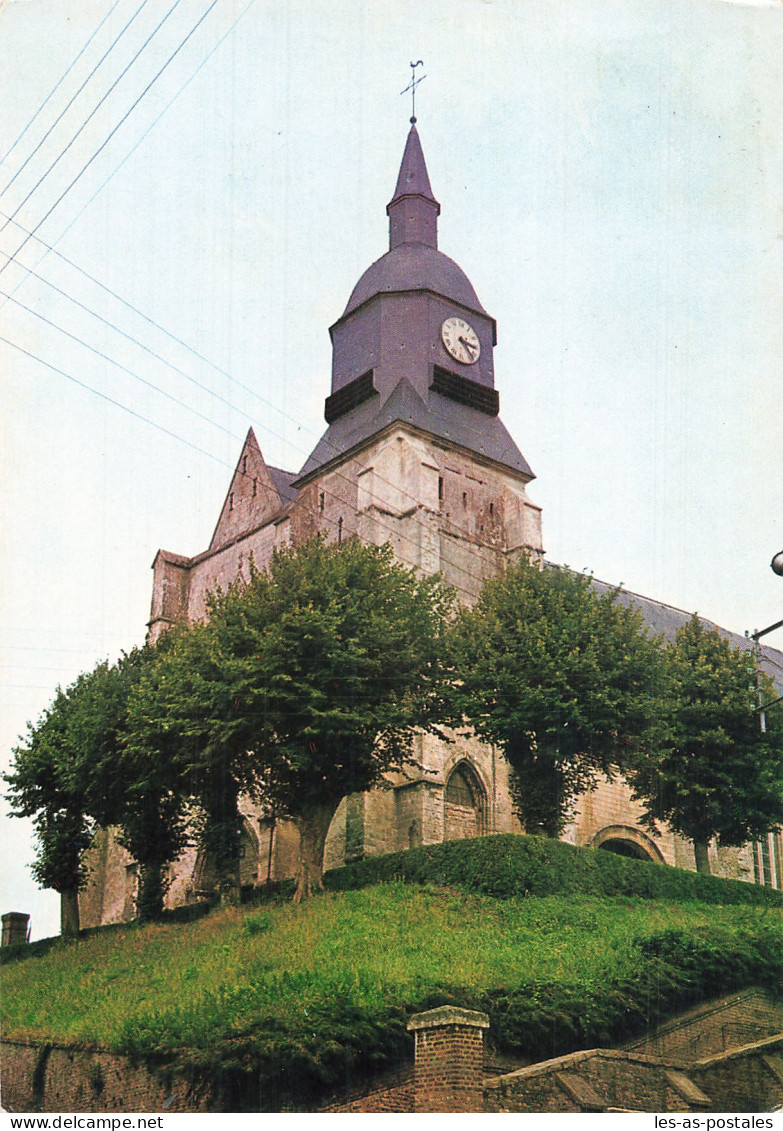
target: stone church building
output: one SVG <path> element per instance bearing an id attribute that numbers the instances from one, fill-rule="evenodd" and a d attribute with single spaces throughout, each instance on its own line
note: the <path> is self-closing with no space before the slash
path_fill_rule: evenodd
<path id="1" fill-rule="evenodd" d="M 333 346 L 331 393 L 325 400 L 326 431 L 298 474 L 267 465 L 252 430 L 248 434 L 208 549 L 192 558 L 160 550 L 155 559 L 149 636 L 153 641 L 174 622 L 204 617 L 208 592 L 247 574 L 251 558 L 262 568 L 276 547 L 296 545 L 317 532 L 337 541 L 355 536 L 371 543 L 391 542 L 398 559 L 427 573 L 440 572 L 466 602 L 475 601 L 483 582 L 521 554 L 543 557 L 540 510 L 527 494 L 534 473 L 501 421 L 493 366 L 496 326 L 461 267 L 438 249 L 439 202 L 434 198 L 415 121 L 409 132 L 394 193 L 388 206 L 389 250 L 363 273 L 330 333 Z M 499 750 L 464 736 L 449 744 L 424 735 L 415 754 L 421 769 L 392 776 L 386 788 L 345 798 L 336 814 L 326 844 L 327 867 L 373 854 L 464 837 L 523 831 L 512 810 L 507 765 Z M 643 829 L 626 783 L 615 780 L 582 797 L 565 839 L 669 865 L 694 868 L 692 845 L 665 829 L 654 839 Z M 136 866 L 109 831 L 101 834 L 93 851 L 91 884 L 81 897 L 83 927 L 132 917 L 136 882 Z M 257 885 L 294 874 L 298 834 L 288 822 L 271 823 L 250 801 L 245 803 L 241 869 L 242 885 Z M 783 853 L 779 835 L 740 849 L 709 849 L 714 873 L 783 888 Z M 172 907 L 201 899 L 211 891 L 210 863 L 191 849 L 172 867 L 168 902 Z M 622 598 L 638 605 L 652 630 L 672 636 L 689 614 L 629 593 Z M 783 684 L 783 653 L 765 647 L 763 663 L 778 684 Z"/>

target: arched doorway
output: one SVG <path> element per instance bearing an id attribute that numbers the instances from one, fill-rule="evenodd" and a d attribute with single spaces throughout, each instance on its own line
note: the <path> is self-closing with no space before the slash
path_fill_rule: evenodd
<path id="1" fill-rule="evenodd" d="M 467 761 L 462 761 L 453 770 L 446 784 L 445 797 L 445 840 L 462 839 L 486 835 L 486 793 L 476 773 Z"/>
<path id="2" fill-rule="evenodd" d="M 243 820 L 240 843 L 240 887 L 255 887 L 266 878 L 266 860 L 263 864 L 264 871 L 262 876 L 259 849 L 259 841 L 247 820 Z M 217 887 L 217 878 L 212 860 L 205 853 L 199 852 L 193 875 L 194 896 L 198 899 L 208 898 L 215 894 Z"/>
<path id="3" fill-rule="evenodd" d="M 593 846 L 629 858 L 638 859 L 656 863 L 665 863 L 664 858 L 658 847 L 648 835 L 635 828 L 628 826 L 608 826 L 595 835 L 592 842 Z"/>

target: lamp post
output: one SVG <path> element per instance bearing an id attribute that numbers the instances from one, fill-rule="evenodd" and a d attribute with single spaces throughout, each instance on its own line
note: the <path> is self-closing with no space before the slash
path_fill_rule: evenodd
<path id="1" fill-rule="evenodd" d="M 754 862 L 757 883 L 762 883 L 769 868 L 770 884 L 772 886 L 772 866 L 770 856 L 769 840 L 767 838 L 766 849 L 764 840 L 759 842 L 758 849 L 754 846 Z M 765 712 L 767 708 L 783 700 L 783 695 L 766 704 L 761 703 L 762 694 L 760 678 L 758 680 L 759 706 L 757 710 L 760 720 L 760 727 L 762 734 L 766 734 L 766 721 Z M 755 644 L 758 665 L 760 658 L 761 651 L 759 642 L 761 637 L 783 626 L 783 619 L 769 626 L 750 635 Z M 783 550 L 774 555 L 770 563 L 770 567 L 776 575 L 783 576 Z M 779 853 L 776 849 L 777 886 L 781 888 L 781 861 Z M 756 855 L 759 848 L 761 853 L 761 859 Z"/>
<path id="2" fill-rule="evenodd" d="M 767 627 L 749 634 L 749 638 L 756 644 L 757 662 L 760 658 L 760 647 L 759 642 L 761 637 L 783 626 L 783 619 Z M 783 576 L 783 550 L 773 556 L 770 566 L 774 573 L 779 576 Z M 758 710 L 760 717 L 760 724 L 762 733 L 766 733 L 766 725 L 765 712 L 766 708 L 780 702 L 783 696 L 781 696 L 771 702 L 764 705 L 760 703 Z M 761 688 L 759 684 L 759 698 L 761 698 Z"/>
<path id="3" fill-rule="evenodd" d="M 761 630 L 758 630 L 751 634 L 748 637 L 758 644 L 759 639 L 763 636 L 783 626 L 783 619 Z M 769 566 L 777 576 L 783 576 L 783 550 L 774 555 Z"/>

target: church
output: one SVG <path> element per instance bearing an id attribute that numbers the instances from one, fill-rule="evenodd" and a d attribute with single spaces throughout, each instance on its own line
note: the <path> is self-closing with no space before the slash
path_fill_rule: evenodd
<path id="1" fill-rule="evenodd" d="M 527 492 L 534 473 L 501 420 L 493 363 L 498 330 L 463 270 L 438 248 L 439 205 L 431 187 L 416 122 L 413 117 L 388 213 L 390 249 L 364 272 L 330 331 L 333 351 L 331 390 L 325 401 L 326 431 L 297 474 L 267 465 L 252 430 L 248 432 L 208 549 L 190 558 L 160 549 L 155 558 L 149 637 L 153 642 L 174 622 L 203 618 L 209 592 L 249 573 L 250 561 L 263 568 L 276 548 L 299 544 L 317 533 L 337 542 L 354 536 L 372 544 L 391 543 L 399 560 L 428 574 L 440 573 L 466 603 L 475 601 L 484 581 L 523 554 L 543 560 L 541 512 Z M 326 866 L 450 839 L 523 831 L 512 809 L 508 767 L 500 751 L 462 734 L 451 743 L 423 735 L 414 756 L 419 767 L 391 776 L 385 788 L 344 798 L 334 818 L 326 844 Z M 564 839 L 671 866 L 695 869 L 692 845 L 665 828 L 656 838 L 643 828 L 628 786 L 618 778 L 581 797 Z M 108 830 L 100 834 L 91 855 L 91 882 L 80 899 L 83 927 L 132 919 L 134 912 L 136 865 Z M 243 804 L 241 883 L 247 887 L 287 878 L 295 873 L 298 846 L 296 829 L 284 820 L 274 823 L 248 799 Z M 712 873 L 783 889 L 783 845 L 778 833 L 740 849 L 709 847 Z M 209 861 L 191 847 L 171 868 L 167 904 L 172 907 L 207 899 L 214 888 Z M 624 591 L 620 599 L 638 606 L 651 631 L 671 637 L 691 614 Z M 763 666 L 783 691 L 783 652 L 761 648 Z M 751 646 L 749 641 L 726 631 L 733 645 Z"/>

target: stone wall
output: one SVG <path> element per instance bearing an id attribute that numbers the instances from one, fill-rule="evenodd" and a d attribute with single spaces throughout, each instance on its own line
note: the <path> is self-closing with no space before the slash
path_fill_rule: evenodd
<path id="1" fill-rule="evenodd" d="M 3 1040 L 1 1049 L 2 1099 L 4 1109 L 10 1112 L 187 1112 L 208 1111 L 207 1097 L 194 1094 L 183 1079 L 154 1074 L 142 1066 L 134 1066 L 126 1058 L 104 1051 L 79 1049 L 47 1044 L 39 1045 Z"/>

